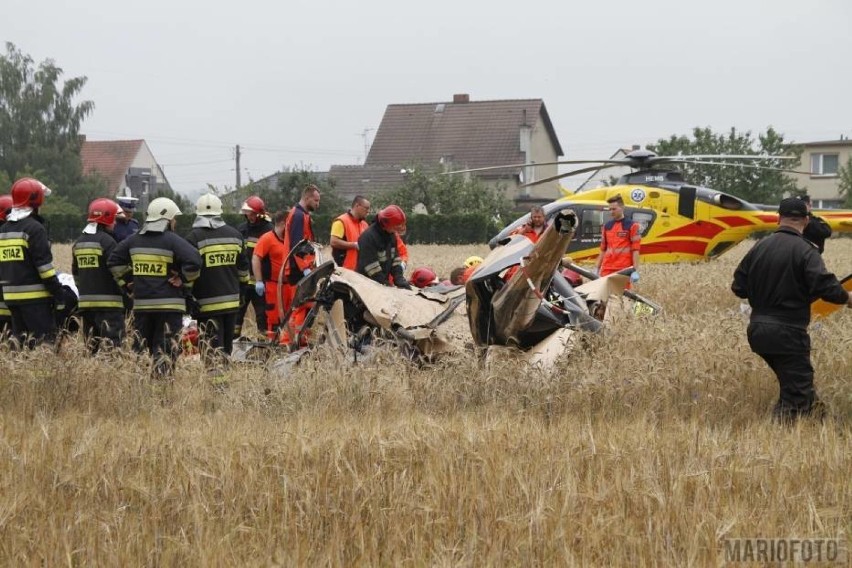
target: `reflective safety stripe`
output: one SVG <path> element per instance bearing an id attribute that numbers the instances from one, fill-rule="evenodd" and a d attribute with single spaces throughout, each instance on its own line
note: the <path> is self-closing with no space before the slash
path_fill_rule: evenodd
<path id="1" fill-rule="evenodd" d="M 131 253 L 131 257 L 132 261 L 137 262 L 148 262 L 171 263 L 173 256 L 171 255 L 148 254 L 146 253 Z"/>
<path id="2" fill-rule="evenodd" d="M 5 316 L 9 317 L 11 316 L 11 312 L 7 307 L 3 306 L 4 307 L 0 307 L 0 316 Z"/>
<path id="3" fill-rule="evenodd" d="M 130 271 L 129 265 L 115 265 L 109 269 L 112 274 L 114 278 L 118 278 L 122 276 Z"/>
<path id="4" fill-rule="evenodd" d="M 95 251 L 102 251 L 102 245 L 97 242 L 78 242 L 73 244 L 72 250 L 75 252 L 80 252 L 84 254 L 101 254 Z"/>
<path id="5" fill-rule="evenodd" d="M 239 295 L 237 294 L 212 297 L 198 300 L 199 306 L 202 313 L 239 308 Z"/>
<path id="6" fill-rule="evenodd" d="M 380 273 L 382 269 L 379 262 L 374 262 L 365 266 L 364 269 L 368 276 L 372 276 L 372 275 Z"/>
<path id="7" fill-rule="evenodd" d="M 10 302 L 43 298 L 51 298 L 52 294 L 48 291 L 43 284 L 32 284 L 30 285 L 22 285 L 18 286 L 8 285 L 3 286 L 4 301 Z"/>
<path id="8" fill-rule="evenodd" d="M 387 261 L 388 257 L 386 251 L 382 250 L 377 253 L 377 257 L 379 262 L 383 262 Z"/>
<path id="9" fill-rule="evenodd" d="M 105 295 L 93 294 L 91 295 L 80 295 L 78 302 L 78 307 L 81 309 L 112 308 L 121 309 L 124 307 L 122 296 L 118 295 Z"/>
<path id="10" fill-rule="evenodd" d="M 222 237 L 220 238 L 212 238 L 200 240 L 198 243 L 198 249 L 202 250 L 208 247 L 219 245 L 235 245 L 239 248 L 242 247 L 243 242 L 240 238 Z"/>
<path id="11" fill-rule="evenodd" d="M 186 306 L 185 301 L 181 298 L 164 298 L 162 299 L 135 299 L 133 307 L 134 311 L 141 310 L 155 310 L 178 311 L 186 311 Z"/>
<path id="12" fill-rule="evenodd" d="M 607 253 L 610 254 L 619 254 L 628 253 L 632 251 L 631 247 L 617 247 L 613 248 L 607 249 Z"/>
<path id="13" fill-rule="evenodd" d="M 167 249 L 148 247 L 137 247 L 129 249 L 131 256 L 136 255 L 149 255 L 161 257 L 166 257 L 170 262 L 173 258 L 174 254 L 172 250 Z"/>
<path id="14" fill-rule="evenodd" d="M 42 279 L 48 279 L 56 276 L 56 271 L 52 264 L 48 262 L 48 264 L 37 267 L 39 274 Z"/>

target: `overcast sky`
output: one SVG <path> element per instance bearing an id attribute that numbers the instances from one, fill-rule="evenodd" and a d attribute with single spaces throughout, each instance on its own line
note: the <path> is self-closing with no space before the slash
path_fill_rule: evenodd
<path id="1" fill-rule="evenodd" d="M 451 101 L 453 93 L 469 93 L 472 99 L 543 98 L 567 158 L 606 158 L 620 146 L 650 143 L 673 134 L 688 134 L 694 126 L 761 131 L 772 125 L 790 140 L 804 142 L 852 135 L 852 3 L 847 0 L 731 0 L 557 1 L 531 0 L 516 2 L 441 0 L 414 3 L 387 0 L 335 1 L 292 1 L 152 0 L 130 3 L 111 0 L 3 0 L 0 39 L 12 42 L 37 61 L 52 57 L 65 71 L 65 77 L 88 76 L 83 96 L 97 105 L 81 129 L 92 140 L 145 138 L 176 190 L 191 193 L 209 183 L 234 186 L 234 145 L 242 146 L 243 179 L 264 177 L 286 166 L 303 165 L 325 170 L 332 164 L 360 164 L 364 157 L 364 130 L 377 128 L 387 104 Z"/>

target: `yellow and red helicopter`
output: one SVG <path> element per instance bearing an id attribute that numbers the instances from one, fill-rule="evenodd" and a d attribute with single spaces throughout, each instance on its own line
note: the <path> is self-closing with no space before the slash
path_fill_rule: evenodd
<path id="1" fill-rule="evenodd" d="M 625 216 L 638 224 L 642 234 L 641 257 L 645 263 L 666 263 L 707 260 L 719 256 L 756 232 L 773 231 L 777 225 L 776 207 L 750 203 L 738 197 L 713 189 L 687 183 L 679 171 L 658 168 L 663 164 L 705 164 L 764 169 L 794 172 L 782 168 L 731 162 L 731 160 L 767 160 L 767 156 L 753 155 L 733 156 L 729 155 L 659 156 L 648 150 L 636 150 L 619 159 L 592 161 L 562 161 L 554 163 L 563 164 L 594 163 L 594 165 L 525 184 L 530 186 L 569 176 L 617 166 L 628 166 L 638 171 L 621 176 L 614 185 L 572 193 L 563 189 L 565 196 L 543 207 L 548 220 L 564 209 L 572 209 L 578 217 L 578 228 L 566 252 L 576 261 L 595 260 L 599 254 L 601 227 L 610 217 L 607 199 L 620 194 L 625 204 Z M 813 210 L 836 232 L 852 232 L 852 210 Z M 510 224 L 488 243 L 493 247 L 530 218 L 528 213 Z M 462 172 L 475 172 L 493 168 L 478 168 Z M 776 160 L 791 158 L 771 157 Z"/>

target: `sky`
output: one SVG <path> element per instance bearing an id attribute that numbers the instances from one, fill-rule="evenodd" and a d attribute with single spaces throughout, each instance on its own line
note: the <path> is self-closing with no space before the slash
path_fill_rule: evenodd
<path id="1" fill-rule="evenodd" d="M 90 140 L 145 139 L 175 190 L 195 195 L 209 183 L 221 189 L 235 184 L 234 147 L 241 145 L 242 183 L 294 166 L 326 171 L 331 164 L 361 164 L 387 104 L 450 102 L 454 93 L 468 93 L 472 100 L 543 98 L 567 159 L 607 158 L 618 148 L 690 133 L 695 126 L 761 132 L 771 125 L 791 141 L 804 142 L 852 136 L 852 32 L 852 4 L 846 0 L 722 0 L 698 3 L 685 0 L 606 1 L 528 0 L 524 2 L 441 0 L 422 3 L 382 0 L 343 1 L 155 0 L 131 3 L 108 0 L 4 0 L 0 36 L 40 62 L 49 57 L 65 70 L 64 78 L 87 76 L 81 98 L 95 101 L 95 109 L 80 129 Z"/>

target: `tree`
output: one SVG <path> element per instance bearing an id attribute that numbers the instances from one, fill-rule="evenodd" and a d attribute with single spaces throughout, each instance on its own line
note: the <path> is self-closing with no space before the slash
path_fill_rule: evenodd
<path id="1" fill-rule="evenodd" d="M 733 127 L 725 134 L 716 134 L 709 128 L 694 128 L 692 137 L 672 135 L 669 139 L 660 139 L 656 145 L 648 147 L 659 155 L 696 154 L 764 155 L 771 156 L 794 155 L 798 160 L 782 160 L 770 158 L 748 162 L 748 166 L 794 169 L 800 164 L 801 149 L 784 141 L 784 137 L 771 127 L 754 139 L 750 131 L 739 132 Z M 785 196 L 801 192 L 793 178 L 780 171 L 729 165 L 737 160 L 727 160 L 726 165 L 688 164 L 681 165 L 686 179 L 693 183 L 711 187 L 723 192 L 732 194 L 754 203 L 776 203 Z"/>
<path id="2" fill-rule="evenodd" d="M 845 200 L 844 207 L 852 208 L 852 157 L 850 157 L 843 166 L 838 169 L 839 182 L 838 187 L 840 195 L 845 196 Z"/>
<path id="3" fill-rule="evenodd" d="M 32 58 L 18 50 L 13 43 L 6 43 L 6 55 L 0 55 L 0 169 L 9 180 L 17 179 L 27 172 L 39 171 L 39 179 L 49 186 L 59 190 L 71 198 L 72 190 L 80 188 L 83 176 L 79 153 L 80 143 L 78 136 L 82 121 L 92 112 L 95 104 L 91 101 L 73 102 L 87 82 L 87 77 L 76 77 L 60 83 L 63 70 L 49 58 L 35 66 Z"/>
<path id="4" fill-rule="evenodd" d="M 477 178 L 467 178 L 461 175 L 451 175 L 433 174 L 421 168 L 408 168 L 404 183 L 399 188 L 371 197 L 377 206 L 394 203 L 408 211 L 413 211 L 415 206 L 422 204 L 429 213 L 448 215 L 464 213 L 479 213 L 491 216 L 507 215 L 510 210 L 510 205 L 506 198 L 503 190 L 489 187 Z"/>

